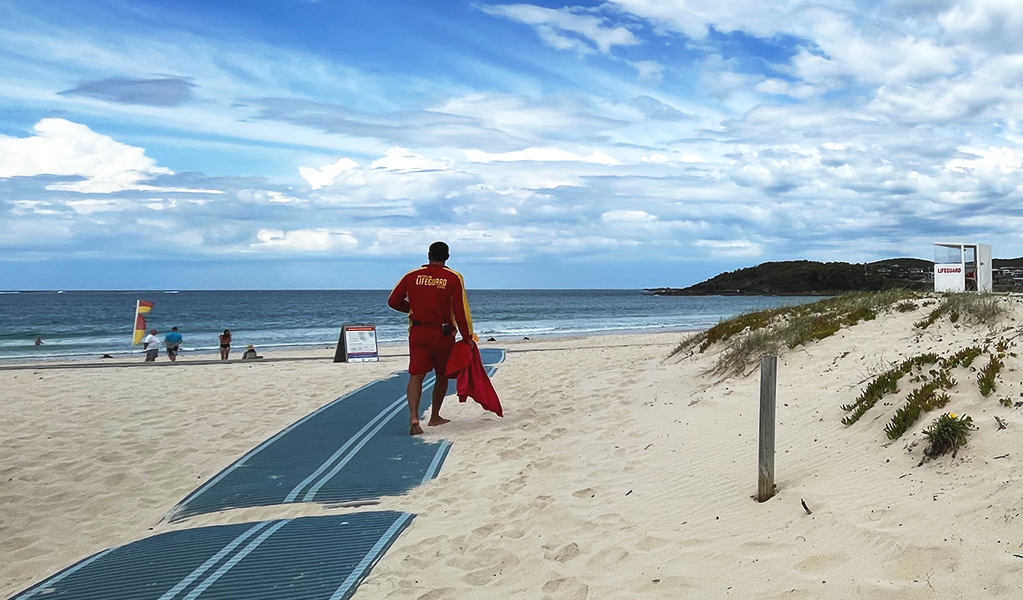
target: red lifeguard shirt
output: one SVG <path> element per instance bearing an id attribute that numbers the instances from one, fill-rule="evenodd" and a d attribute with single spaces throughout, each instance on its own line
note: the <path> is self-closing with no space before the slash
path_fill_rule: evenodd
<path id="1" fill-rule="evenodd" d="M 458 330 L 464 339 L 474 339 L 471 314 L 465 290 L 463 277 L 457 272 L 444 266 L 427 264 L 406 274 L 398 283 L 389 296 L 388 305 L 392 309 L 409 314 L 409 319 L 427 326 L 438 327 L 446 323 L 457 325 Z"/>

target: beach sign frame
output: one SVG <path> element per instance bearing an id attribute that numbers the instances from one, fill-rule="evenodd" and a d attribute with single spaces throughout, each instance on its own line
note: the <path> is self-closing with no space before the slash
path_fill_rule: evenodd
<path id="1" fill-rule="evenodd" d="M 334 362 L 379 362 L 379 347 L 375 323 L 345 323 L 342 327 L 335 355 Z"/>

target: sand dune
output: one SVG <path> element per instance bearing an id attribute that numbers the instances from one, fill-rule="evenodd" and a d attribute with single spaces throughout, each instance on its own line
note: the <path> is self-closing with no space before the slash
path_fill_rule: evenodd
<path id="1" fill-rule="evenodd" d="M 983 398 L 969 369 L 959 369 L 948 410 L 972 415 L 979 428 L 955 459 L 944 457 L 921 465 L 920 430 L 938 414 L 926 414 L 902 439 L 890 444 L 882 428 L 911 387 L 908 382 L 850 427 L 841 424 L 841 404 L 853 401 L 866 381 L 889 363 L 929 350 L 947 353 L 988 337 L 988 330 L 940 321 L 922 333 L 911 326 L 923 310 L 882 316 L 781 355 L 779 366 L 776 498 L 756 504 L 758 375 L 716 381 L 702 374 L 721 348 L 684 359 L 664 359 L 679 337 L 678 333 L 517 342 L 494 379 L 507 411 L 504 420 L 449 399 L 450 425 L 426 432 L 455 444 L 439 478 L 401 498 L 386 498 L 372 509 L 402 509 L 419 515 L 358 590 L 357 599 L 530 598 L 1018 598 L 1023 586 L 1023 540 L 1018 519 L 1023 510 L 1023 419 L 1017 409 L 1000 406 L 997 397 L 1023 398 L 1020 358 L 1008 357 L 995 395 Z M 180 498 L 263 439 L 344 392 L 403 367 L 401 358 L 373 365 L 334 365 L 329 362 L 194 366 L 181 369 L 124 369 L 0 372 L 5 399 L 4 428 L 0 490 L 0 596 L 6 597 L 89 553 L 172 528 L 349 510 L 306 505 L 241 510 L 197 517 L 172 526 L 159 521 Z M 998 334 L 1009 338 L 1023 311 L 1015 303 Z M 997 431 L 994 414 L 1008 422 L 1008 429 Z"/>

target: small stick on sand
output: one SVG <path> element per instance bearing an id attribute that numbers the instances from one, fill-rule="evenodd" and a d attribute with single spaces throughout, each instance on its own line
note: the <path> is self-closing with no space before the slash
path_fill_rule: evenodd
<path id="1" fill-rule="evenodd" d="M 801 499 L 801 505 L 808 515 L 811 515 L 812 513 L 803 499 Z"/>

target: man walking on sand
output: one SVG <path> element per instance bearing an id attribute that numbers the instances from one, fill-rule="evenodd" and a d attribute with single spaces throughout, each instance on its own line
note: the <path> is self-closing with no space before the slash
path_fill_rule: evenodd
<path id="1" fill-rule="evenodd" d="M 410 413 L 410 435 L 423 434 L 419 421 L 419 408 L 424 380 L 429 371 L 434 371 L 436 375 L 432 396 L 432 410 L 428 425 L 435 426 L 450 422 L 439 415 L 448 385 L 445 369 L 455 340 L 455 326 L 465 341 L 477 341 L 472 329 L 471 313 L 465 291 L 463 277 L 457 272 L 446 267 L 445 263 L 449 256 L 449 248 L 445 242 L 436 242 L 429 247 L 429 263 L 406 274 L 391 293 L 387 303 L 390 308 L 409 315 L 409 378 L 407 396 Z"/>
<path id="2" fill-rule="evenodd" d="M 181 343 L 183 342 L 183 337 L 178 331 L 178 327 L 172 327 L 171 332 L 165 336 L 164 341 L 167 355 L 171 362 L 176 362 L 176 357 L 179 351 Z"/>
<path id="3" fill-rule="evenodd" d="M 154 328 L 149 330 L 149 334 L 143 339 L 143 347 L 146 352 L 146 356 L 144 362 L 155 362 L 159 354 L 159 350 L 160 342 L 157 336 L 158 331 Z"/>

